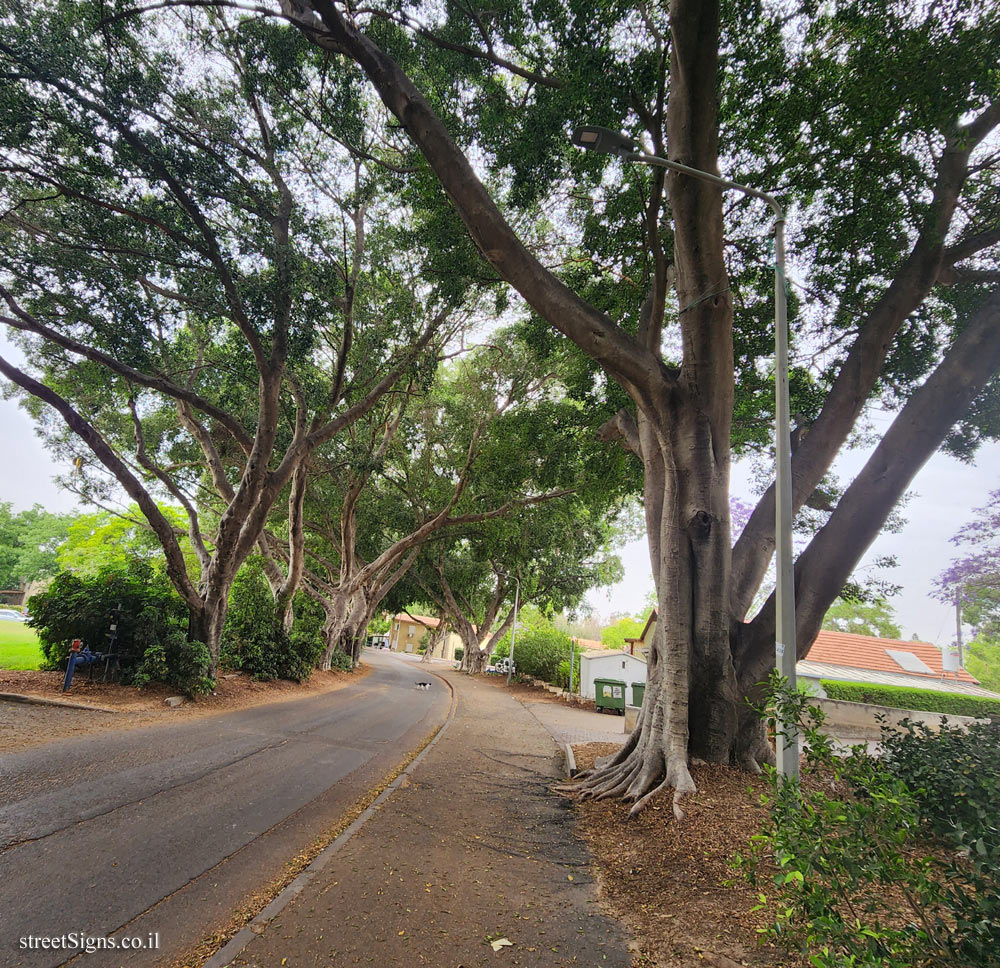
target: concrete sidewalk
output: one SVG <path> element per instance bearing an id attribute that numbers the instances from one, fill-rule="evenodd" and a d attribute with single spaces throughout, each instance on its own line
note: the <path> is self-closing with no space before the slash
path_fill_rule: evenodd
<path id="1" fill-rule="evenodd" d="M 528 709 L 502 691 L 460 674 L 445 672 L 457 693 L 456 717 L 403 785 L 231 964 L 235 966 L 334 968 L 349 966 L 471 968 L 476 965 L 547 966 L 601 966 L 625 968 L 632 962 L 621 923 L 600 912 L 587 851 L 574 835 L 570 809 L 548 789 L 562 774 L 562 758 L 552 739 Z M 494 952 L 490 942 L 501 938 L 513 943 Z"/>
<path id="2" fill-rule="evenodd" d="M 624 744 L 628 737 L 624 730 L 624 717 L 570 705 L 541 701 L 535 702 L 522 698 L 522 703 L 560 746 L 565 743 L 575 744 L 596 742 Z"/>

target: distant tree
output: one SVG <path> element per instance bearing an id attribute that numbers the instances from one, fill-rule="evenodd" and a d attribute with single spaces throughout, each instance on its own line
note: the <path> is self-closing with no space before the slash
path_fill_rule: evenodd
<path id="1" fill-rule="evenodd" d="M 901 639 L 901 628 L 896 624 L 893 607 L 884 599 L 860 602 L 838 598 L 827 612 L 822 623 L 822 629 L 892 639 Z"/>
<path id="2" fill-rule="evenodd" d="M 1000 692 L 1000 638 L 991 638 L 981 635 L 968 644 L 965 657 L 965 662 L 967 670 L 980 681 L 982 685 L 989 689 Z"/>
<path id="3" fill-rule="evenodd" d="M 974 509 L 972 519 L 961 527 L 951 539 L 952 543 L 963 550 L 963 554 L 951 562 L 935 581 L 935 596 L 943 602 L 960 605 L 964 622 L 972 626 L 977 637 L 982 636 L 987 641 L 1000 640 L 1000 489 L 990 492 L 986 505 Z"/>
<path id="4" fill-rule="evenodd" d="M 388 613 L 384 613 L 375 616 L 368 622 L 367 629 L 368 633 L 376 635 L 388 633 L 392 625 L 392 619 Z"/>
<path id="5" fill-rule="evenodd" d="M 41 578 L 51 577 L 59 571 L 58 555 L 74 516 L 70 514 L 54 514 L 37 505 L 15 514 L 10 502 L 0 503 L 0 587 L 13 588 Z"/>
<path id="6" fill-rule="evenodd" d="M 586 611 L 575 613 L 562 611 L 553 616 L 552 623 L 556 629 L 564 632 L 572 637 L 599 641 L 602 627 L 602 623 L 599 615 L 592 611 Z"/>
<path id="7" fill-rule="evenodd" d="M 102 510 L 76 515 L 71 518 L 66 529 L 65 540 L 59 545 L 56 555 L 59 568 L 83 576 L 94 576 L 103 566 L 122 566 L 132 559 L 163 562 L 163 551 L 159 540 L 136 505 L 132 505 L 118 513 Z M 169 521 L 175 529 L 189 575 L 197 576 L 197 558 L 186 536 L 187 518 L 182 508 L 161 503 L 159 509 L 165 520 Z"/>
<path id="8" fill-rule="evenodd" d="M 638 617 L 625 617 L 621 618 L 601 631 L 600 641 L 606 646 L 613 649 L 626 649 L 625 638 L 639 638 L 646 620 Z"/>

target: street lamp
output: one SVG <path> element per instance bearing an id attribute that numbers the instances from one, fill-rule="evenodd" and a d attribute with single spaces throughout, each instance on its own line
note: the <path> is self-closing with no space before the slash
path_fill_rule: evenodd
<path id="1" fill-rule="evenodd" d="M 514 609 L 514 617 L 511 632 L 511 645 L 508 665 L 507 682 L 507 686 L 510 687 L 514 665 L 514 650 L 517 622 L 517 617 L 519 598 L 519 589 L 520 585 L 519 578 L 515 577 L 516 587 Z"/>
<path id="2" fill-rule="evenodd" d="M 787 315 L 785 284 L 784 212 L 774 197 L 759 190 L 683 164 L 643 152 L 638 142 L 622 133 L 596 126 L 579 126 L 572 131 L 572 143 L 589 151 L 615 155 L 625 160 L 673 170 L 764 200 L 774 213 L 775 281 L 775 357 L 776 407 L 775 430 L 776 464 L 776 612 L 775 667 L 793 689 L 796 685 L 796 659 L 794 581 L 792 550 L 791 456 L 789 422 Z M 794 723 L 778 722 L 777 763 L 780 771 L 787 779 L 798 776 L 798 740 Z"/>

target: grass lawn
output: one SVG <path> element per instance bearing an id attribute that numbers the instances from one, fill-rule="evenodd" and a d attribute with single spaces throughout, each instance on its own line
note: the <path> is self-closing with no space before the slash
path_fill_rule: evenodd
<path id="1" fill-rule="evenodd" d="M 18 622 L 0 621 L 0 669 L 29 670 L 37 669 L 43 657 L 35 631 Z"/>

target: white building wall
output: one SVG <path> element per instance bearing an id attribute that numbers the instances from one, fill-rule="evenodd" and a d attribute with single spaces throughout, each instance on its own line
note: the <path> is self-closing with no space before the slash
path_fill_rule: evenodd
<path id="1" fill-rule="evenodd" d="M 602 654 L 586 654 L 581 657 L 580 666 L 580 694 L 585 698 L 594 699 L 596 692 L 594 684 L 595 679 L 605 679 L 620 680 L 626 682 L 626 695 L 631 699 L 631 683 L 636 682 L 646 682 L 647 665 L 643 660 L 620 651 L 615 651 Z"/>

